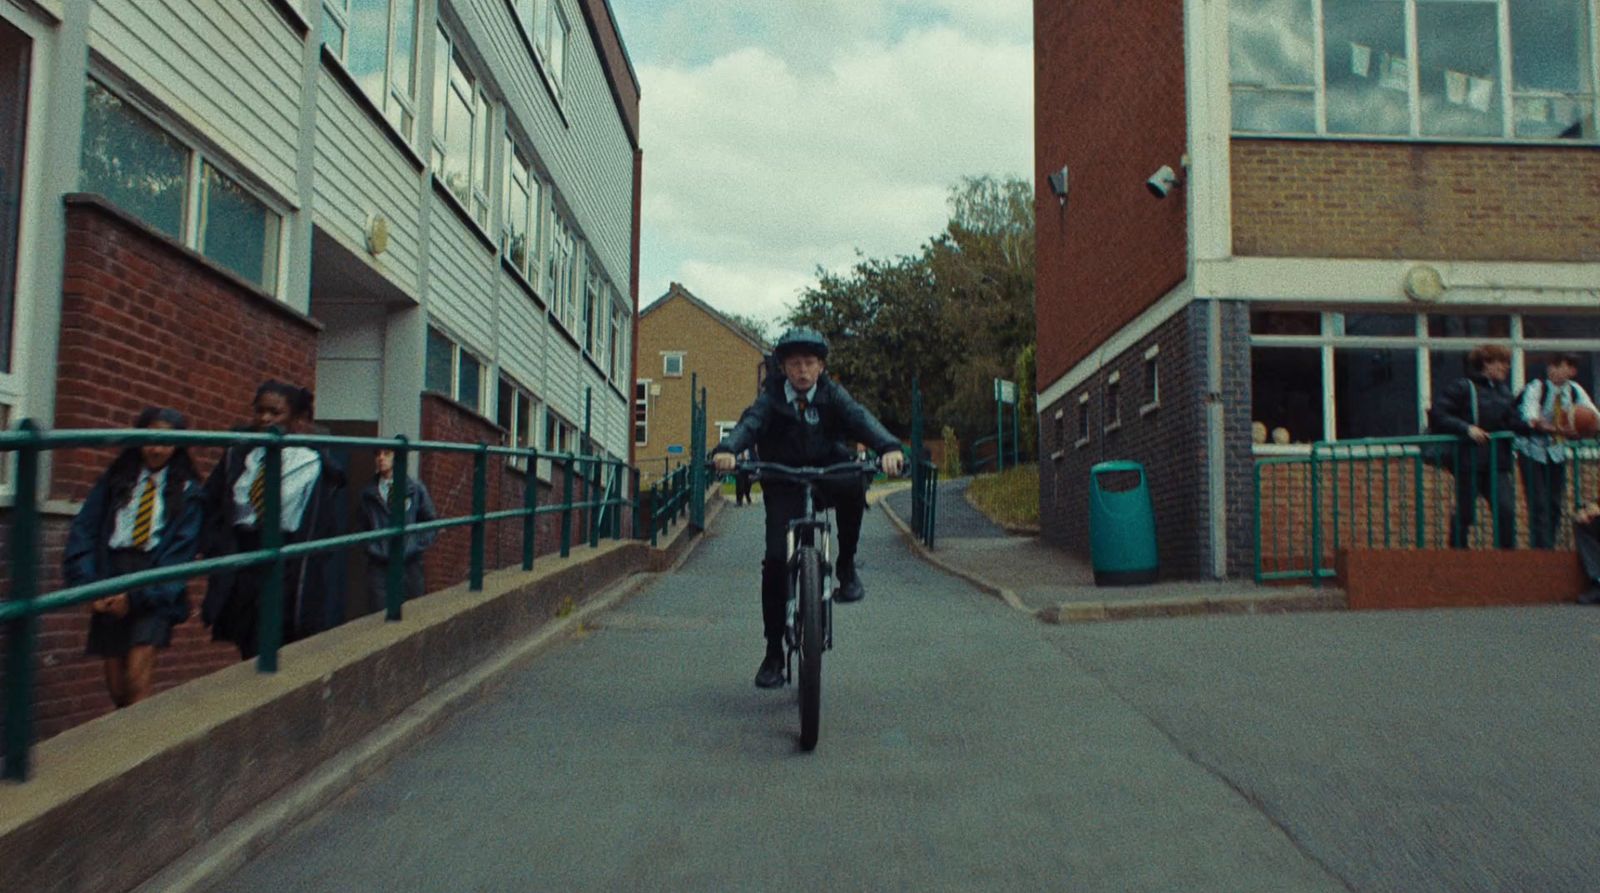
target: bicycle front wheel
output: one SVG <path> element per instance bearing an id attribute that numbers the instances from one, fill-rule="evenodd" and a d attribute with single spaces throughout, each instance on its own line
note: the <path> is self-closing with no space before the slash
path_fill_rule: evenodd
<path id="1" fill-rule="evenodd" d="M 796 590 L 798 601 L 799 665 L 800 743 L 803 750 L 809 751 L 815 748 L 818 738 L 820 714 L 821 665 L 824 641 L 820 559 L 816 549 L 807 547 L 801 550 L 796 557 Z"/>

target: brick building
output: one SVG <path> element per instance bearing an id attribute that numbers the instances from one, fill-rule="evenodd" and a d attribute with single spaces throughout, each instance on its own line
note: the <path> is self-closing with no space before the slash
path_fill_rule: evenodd
<path id="1" fill-rule="evenodd" d="M 706 391 L 708 447 L 736 424 L 743 410 L 755 399 L 761 381 L 762 361 L 771 347 L 675 282 L 666 293 L 639 312 L 638 365 L 635 386 L 634 442 L 637 464 L 647 478 L 688 459 L 691 422 L 691 382 L 695 380 Z"/>
<path id="2" fill-rule="evenodd" d="M 124 428 L 146 404 L 175 406 L 198 428 L 221 429 L 243 422 L 256 385 L 269 377 L 315 388 L 318 421 L 335 433 L 496 442 L 572 451 L 588 429 L 594 450 L 628 459 L 642 156 L 638 137 L 639 87 L 606 0 L 27 0 L 0 5 L 0 424 L 31 417 L 52 428 Z M 67 611 L 44 618 L 37 695 L 39 729 L 47 735 L 109 708 L 97 667 L 80 659 L 86 616 Z M 73 449 L 48 457 L 46 588 L 55 585 L 62 531 L 111 453 Z M 191 620 L 159 663 L 162 688 L 237 659 Z M 470 511 L 468 476 L 446 458 L 428 457 L 419 469 L 447 515 Z M 496 464 L 490 509 L 520 503 L 525 473 L 559 484 L 559 470 Z M 464 579 L 466 530 L 455 530 L 428 557 L 431 586 Z M 372 473 L 370 453 L 344 454 L 355 494 Z M 491 566 L 521 559 L 508 534 L 490 537 Z M 198 450 L 202 473 L 215 461 L 215 450 Z"/>
<path id="3" fill-rule="evenodd" d="M 1041 507 L 1046 538 L 1067 549 L 1087 551 L 1087 477 L 1091 464 L 1110 457 L 1142 460 L 1150 471 L 1165 576 L 1221 577 L 1248 573 L 1255 557 L 1253 467 L 1260 456 L 1305 454 L 1316 441 L 1418 434 L 1434 390 L 1462 375 L 1465 352 L 1480 342 L 1502 343 L 1513 352 L 1513 386 L 1540 375 L 1548 352 L 1569 349 L 1586 357 L 1579 381 L 1592 391 L 1600 373 L 1600 140 L 1596 129 L 1600 6 L 1593 0 L 1438 2 L 1434 0 L 1189 0 L 1173 4 L 1035 0 L 1036 126 Z M 1065 169 L 1065 196 L 1047 178 Z M 1260 422 L 1270 442 L 1254 443 L 1252 424 Z"/>

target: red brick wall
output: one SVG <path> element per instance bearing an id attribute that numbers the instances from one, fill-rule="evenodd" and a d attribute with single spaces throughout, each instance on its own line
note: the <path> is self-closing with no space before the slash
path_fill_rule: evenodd
<path id="1" fill-rule="evenodd" d="M 1491 146 L 1238 139 L 1232 145 L 1233 250 L 1239 255 L 1535 261 L 1600 261 L 1600 154 L 1589 147 Z"/>
<path id="2" fill-rule="evenodd" d="M 440 518 L 457 517 L 471 514 L 475 458 L 470 453 L 431 453 L 420 458 L 420 476 L 431 492 Z M 503 445 L 505 430 L 458 403 L 435 393 L 424 393 L 422 411 L 423 440 Z M 471 527 L 464 526 L 445 531 L 425 556 L 425 579 L 429 592 L 466 582 L 470 569 Z M 518 508 L 524 504 L 525 473 L 510 467 L 502 457 L 489 457 L 487 471 L 488 511 Z M 490 523 L 484 556 L 486 571 L 521 565 L 522 556 L 522 520 L 514 519 Z M 540 515 L 536 530 L 536 554 L 542 556 L 560 551 L 560 513 Z M 553 485 L 539 483 L 539 505 L 544 506 L 561 501 L 564 481 L 560 467 L 553 471 Z M 573 512 L 573 545 L 585 542 L 585 514 Z M 581 499 L 581 485 L 575 481 L 574 500 Z M 629 525 L 624 523 L 624 536 L 629 534 Z"/>
<path id="3" fill-rule="evenodd" d="M 1143 184 L 1162 164 L 1177 168 L 1186 148 L 1183 22 L 1182 3 L 1124 3 L 1113 0 L 1034 0 L 1036 165 L 1038 380 L 1042 388 L 1063 375 L 1111 335 L 1183 280 L 1187 267 L 1185 200 L 1181 188 L 1162 201 L 1150 195 Z M 1049 190 L 1046 177 L 1066 164 L 1070 167 L 1070 196 L 1064 208 Z"/>
<path id="4" fill-rule="evenodd" d="M 60 333 L 55 428 L 127 428 L 145 405 L 168 405 L 184 412 L 195 429 L 224 429 L 244 420 L 257 383 L 270 376 L 296 383 L 313 382 L 317 326 L 161 236 L 153 234 L 95 198 L 68 198 L 62 324 Z M 89 614 L 86 606 L 41 617 L 37 667 L 35 729 L 43 739 L 112 710 L 99 661 L 83 657 Z M 157 657 L 156 690 L 164 690 L 237 661 L 233 646 L 213 644 L 196 617 L 174 629 L 172 647 Z M 108 464 L 114 450 L 58 450 L 49 491 L 51 499 L 79 502 Z M 61 555 L 70 518 L 48 517 L 42 530 L 41 585 L 43 592 L 59 588 Z M 193 450 L 202 475 L 215 463 L 217 450 Z M 196 580 L 188 592 L 197 610 L 204 584 Z M 9 585 L 10 561 L 0 562 L 0 585 Z M 0 519 L 0 531 L 9 534 L 9 519 Z"/>

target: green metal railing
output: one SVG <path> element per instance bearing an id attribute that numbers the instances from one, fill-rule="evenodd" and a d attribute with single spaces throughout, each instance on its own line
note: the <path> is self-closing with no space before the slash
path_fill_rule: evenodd
<path id="1" fill-rule="evenodd" d="M 929 548 L 934 546 L 937 512 L 937 489 L 939 470 L 936 464 L 924 458 L 924 433 L 923 400 L 919 382 L 913 381 L 911 454 L 910 459 L 912 479 L 912 524 L 915 536 Z"/>
<path id="2" fill-rule="evenodd" d="M 404 599 L 404 546 L 406 535 L 470 526 L 469 590 L 482 591 L 488 524 L 500 521 L 522 520 L 522 570 L 533 570 L 536 553 L 536 522 L 539 515 L 560 514 L 560 555 L 570 555 L 574 512 L 585 511 L 592 520 L 588 532 L 589 545 L 596 546 L 602 530 L 621 538 L 621 509 L 633 502 L 622 482 L 638 475 L 623 462 L 596 456 L 453 442 L 413 442 L 403 437 L 389 439 L 286 434 L 155 430 L 77 430 L 45 432 L 26 419 L 15 432 L 0 433 L 0 458 L 16 453 L 15 497 L 9 551 L 11 578 L 9 598 L 0 602 L 0 627 L 6 632 L 4 779 L 24 780 L 28 775 L 32 728 L 32 678 L 39 616 L 121 592 L 224 570 L 271 565 L 260 601 L 258 672 L 275 673 L 283 640 L 282 571 L 285 560 L 386 541 L 390 549 L 385 605 L 386 620 L 400 621 Z M 199 447 L 264 447 L 265 503 L 262 515 L 263 542 L 261 550 L 195 560 L 164 568 L 152 569 L 40 594 L 39 541 L 40 452 L 63 448 L 128 447 L 151 444 Z M 280 523 L 282 450 L 287 447 L 392 448 L 396 479 L 406 478 L 412 454 L 467 454 L 473 461 L 472 514 L 408 524 L 405 519 L 405 488 L 390 488 L 388 527 L 285 545 Z M 488 512 L 488 465 L 492 457 L 515 458 L 533 464 L 544 458 L 564 469 L 562 502 L 539 506 L 535 465 L 529 464 L 521 507 Z M 581 476 L 596 483 L 580 501 L 573 498 L 574 481 Z"/>
<path id="3" fill-rule="evenodd" d="M 1305 579 L 1317 584 L 1336 575 L 1332 559 L 1344 548 L 1516 548 L 1523 545 L 1551 546 L 1565 539 L 1570 512 L 1584 503 L 1585 481 L 1600 462 L 1600 445 L 1593 441 L 1568 443 L 1558 515 L 1549 523 L 1556 535 L 1550 542 L 1535 544 L 1530 535 L 1520 538 L 1526 506 L 1515 470 L 1521 456 L 1521 442 L 1508 432 L 1496 432 L 1484 448 L 1448 434 L 1313 443 L 1307 455 L 1259 458 L 1254 467 L 1255 578 L 1259 582 Z M 1497 511 L 1505 475 L 1511 475 L 1508 512 Z M 1552 474 L 1541 464 L 1535 473 Z"/>

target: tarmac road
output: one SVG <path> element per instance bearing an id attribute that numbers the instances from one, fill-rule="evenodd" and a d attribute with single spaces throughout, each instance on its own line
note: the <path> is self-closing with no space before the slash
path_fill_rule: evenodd
<path id="1" fill-rule="evenodd" d="M 793 690 L 761 692 L 750 684 L 761 653 L 756 586 L 761 509 L 727 507 L 687 564 L 504 681 L 501 687 L 225 881 L 222 890 L 815 890 L 1358 891 L 1596 890 L 1600 871 L 1594 840 L 1600 801 L 1594 680 L 1600 677 L 1600 611 L 1572 608 L 1206 617 L 1062 626 L 1043 625 L 913 558 L 878 511 L 869 512 L 864 536 L 867 601 L 836 609 L 836 647 L 826 660 L 822 736 L 816 753 L 799 753 Z"/>

